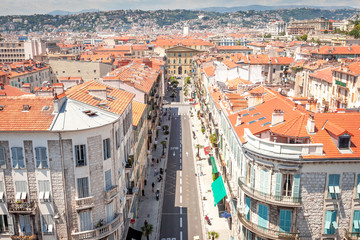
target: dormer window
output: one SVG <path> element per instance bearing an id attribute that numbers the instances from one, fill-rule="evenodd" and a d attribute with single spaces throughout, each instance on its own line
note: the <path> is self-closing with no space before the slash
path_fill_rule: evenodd
<path id="1" fill-rule="evenodd" d="M 344 135 L 339 136 L 338 143 L 338 148 L 341 149 L 349 149 L 350 147 L 351 140 L 351 136 L 350 135 L 345 133 L 346 134 L 342 134 Z"/>
<path id="2" fill-rule="evenodd" d="M 31 107 L 30 105 L 23 105 L 23 111 L 29 111 Z"/>

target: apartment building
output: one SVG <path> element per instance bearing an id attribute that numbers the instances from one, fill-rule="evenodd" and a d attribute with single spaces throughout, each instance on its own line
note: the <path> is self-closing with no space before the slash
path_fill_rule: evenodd
<path id="1" fill-rule="evenodd" d="M 4 41 L 0 42 L 0 62 L 4 63 L 21 62 L 25 60 L 32 59 L 33 59 L 37 56 L 39 56 L 46 53 L 46 51 L 45 42 L 41 40 L 37 40 L 33 39 L 35 40 L 18 41 L 14 42 L 8 41 Z"/>
<path id="2" fill-rule="evenodd" d="M 32 236 L 38 239 L 121 239 L 124 232 L 125 224 L 128 215 L 126 198 L 129 193 L 126 183 L 125 167 L 129 162 L 133 145 L 132 118 L 132 106 L 133 94 L 93 81 L 89 81 L 64 92 L 61 84 L 51 89 L 41 89 L 34 96 L 4 97 L 0 99 L 0 117 L 2 122 L 8 122 L 0 127 L 0 159 L 2 171 L 0 172 L 1 206 L 1 238 L 5 239 L 11 236 Z"/>
<path id="3" fill-rule="evenodd" d="M 218 143 L 214 147 L 218 168 L 220 170 L 227 196 L 217 203 L 225 206 L 225 211 L 230 214 L 228 218 L 232 238 L 244 239 L 357 239 L 359 227 L 360 160 L 357 145 L 359 139 L 358 126 L 354 123 L 360 120 L 359 112 L 315 113 L 309 112 L 302 106 L 276 92 L 262 86 L 255 88 L 236 98 L 222 92 L 216 87 L 207 87 L 200 82 L 203 92 L 200 102 L 205 115 L 212 115 L 211 131 L 217 134 Z M 245 97 L 248 103 L 242 109 L 234 108 L 234 104 Z M 214 199 L 219 193 L 213 189 Z"/>

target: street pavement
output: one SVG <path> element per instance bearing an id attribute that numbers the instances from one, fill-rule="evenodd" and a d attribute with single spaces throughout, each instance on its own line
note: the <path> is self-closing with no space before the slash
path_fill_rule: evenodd
<path id="1" fill-rule="evenodd" d="M 175 99 L 169 97 L 172 91 L 171 89 L 164 98 L 171 103 L 163 106 L 167 110 L 168 114 L 162 117 L 162 125 L 168 125 L 170 128 L 170 135 L 164 135 L 163 131 L 159 129 L 158 148 L 152 152 L 152 157 L 160 159 L 162 154 L 162 150 L 161 141 L 165 140 L 168 142 L 166 150 L 166 158 L 161 161 L 158 165 L 148 167 L 146 176 L 147 182 L 145 189 L 145 196 L 141 200 L 136 221 L 132 226 L 139 231 L 143 225 L 145 220 L 152 225 L 154 230 L 149 240 L 193 240 L 193 236 L 198 236 L 203 240 L 208 239 L 207 234 L 208 231 L 215 231 L 219 233 L 219 239 L 230 239 L 230 232 L 226 219 L 220 217 L 220 213 L 217 206 L 214 206 L 214 200 L 212 194 L 211 187 L 212 179 L 211 168 L 202 148 L 200 151 L 201 160 L 197 162 L 195 158 L 196 154 L 195 144 L 200 144 L 204 147 L 210 145 L 207 134 L 201 134 L 201 122 L 197 118 L 195 113 L 191 118 L 188 111 L 193 107 L 184 101 L 180 90 Z M 159 183 L 153 173 L 161 167 L 166 169 L 162 181 Z M 152 181 L 155 183 L 155 192 L 158 188 L 160 192 L 160 198 L 157 202 L 151 186 Z M 205 214 L 210 217 L 212 224 L 210 227 L 204 219 Z M 193 139 L 192 131 L 194 131 L 197 137 Z M 170 110 L 171 108 L 171 119 L 168 118 Z M 181 89 L 182 81 L 181 79 L 179 88 Z M 144 235 L 142 239 L 147 239 Z"/>

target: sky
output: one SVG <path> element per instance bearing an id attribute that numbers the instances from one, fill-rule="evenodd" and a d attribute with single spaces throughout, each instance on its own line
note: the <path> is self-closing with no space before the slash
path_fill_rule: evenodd
<path id="1" fill-rule="evenodd" d="M 141 9 L 145 10 L 164 9 L 189 9 L 209 7 L 222 7 L 245 6 L 252 4 L 267 5 L 312 5 L 315 0 L 253 0 L 250 2 L 246 0 L 176 0 L 171 1 L 167 0 L 0 0 L 0 15 L 18 15 L 41 14 L 45 14 L 55 10 L 61 10 L 75 12 L 85 9 L 113 10 L 126 9 Z M 316 0 L 316 6 L 348 6 L 360 8 L 360 0 Z"/>

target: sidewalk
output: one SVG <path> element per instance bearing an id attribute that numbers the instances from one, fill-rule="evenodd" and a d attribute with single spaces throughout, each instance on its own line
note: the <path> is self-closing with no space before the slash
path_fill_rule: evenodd
<path id="1" fill-rule="evenodd" d="M 135 221 L 135 223 L 130 226 L 137 230 L 141 231 L 141 229 L 144 225 L 145 219 L 149 224 L 153 225 L 153 233 L 149 237 L 150 240 L 154 240 L 159 238 L 161 217 L 161 211 L 163 204 L 163 193 L 165 176 L 166 172 L 165 172 L 167 160 L 167 156 L 170 134 L 165 136 L 162 130 L 163 129 L 159 129 L 159 133 L 157 141 L 157 149 L 152 151 L 152 156 L 155 160 L 154 166 L 151 166 L 151 158 L 148 167 L 145 178 L 147 180 L 147 184 L 144 188 L 145 192 L 145 196 L 141 200 L 139 206 L 138 212 L 138 216 Z M 165 150 L 166 158 L 161 160 L 162 150 L 162 146 L 161 142 L 164 140 L 167 140 L 167 147 Z M 160 168 L 164 169 L 163 179 L 160 183 L 156 178 L 160 175 L 154 176 L 155 171 L 159 172 Z M 162 120 L 161 126 L 168 125 L 170 130 L 171 126 L 170 125 L 171 121 L 166 116 Z M 160 192 L 160 197 L 158 202 L 155 197 L 155 193 L 158 188 Z M 155 183 L 154 192 L 152 190 L 152 183 Z M 159 163 L 157 164 L 155 159 L 159 159 Z M 147 239 L 143 234 L 142 239 Z"/>
<path id="2" fill-rule="evenodd" d="M 192 110 L 194 116 L 189 119 L 191 119 L 192 129 L 195 132 L 196 138 L 193 142 L 193 146 L 194 156 L 196 156 L 198 150 L 194 147 L 199 143 L 202 147 L 199 152 L 202 160 L 198 161 L 197 162 L 196 170 L 198 177 L 200 185 L 201 206 L 203 211 L 204 216 L 202 216 L 203 222 L 206 232 L 204 238 L 208 240 L 208 236 L 207 232 L 212 231 L 216 231 L 219 235 L 219 239 L 230 239 L 230 232 L 228 223 L 226 219 L 221 217 L 217 206 L 214 206 L 214 199 L 212 190 L 211 185 L 213 181 L 212 176 L 212 167 L 208 161 L 209 155 L 205 156 L 204 147 L 211 146 L 208 136 L 206 136 L 210 134 L 206 131 L 204 135 L 201 131 L 201 122 L 198 118 L 193 108 Z M 205 219 L 205 214 L 209 217 L 211 221 L 211 225 L 208 225 Z"/>

